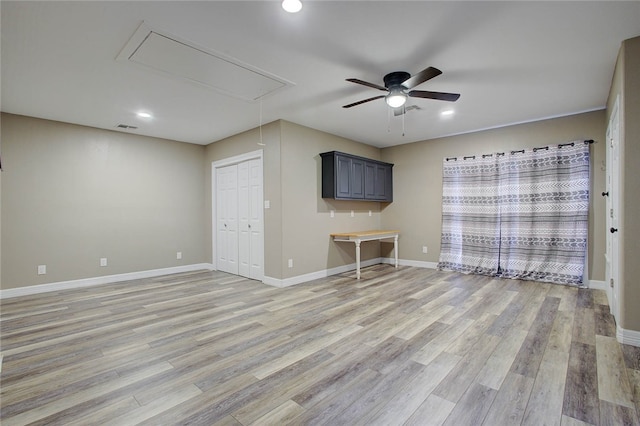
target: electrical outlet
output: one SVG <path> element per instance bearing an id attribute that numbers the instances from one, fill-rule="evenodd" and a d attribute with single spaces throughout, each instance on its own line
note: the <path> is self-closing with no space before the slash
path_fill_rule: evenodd
<path id="1" fill-rule="evenodd" d="M 334 218 L 335 214 L 335 211 L 334 210 L 330 210 L 330 217 L 333 218 Z"/>
<path id="2" fill-rule="evenodd" d="M 178 260 L 182 259 L 182 252 L 178 251 L 176 255 L 176 259 L 178 259 Z"/>
<path id="3" fill-rule="evenodd" d="M 427 252 L 428 254 L 428 248 L 427 246 L 423 246 L 422 249 L 422 253 L 426 254 Z"/>
<path id="4" fill-rule="evenodd" d="M 288 259 L 288 268 L 293 268 L 293 259 Z"/>
<path id="5" fill-rule="evenodd" d="M 102 267 L 106 267 L 107 265 L 107 258 L 100 258 L 100 266 Z"/>
<path id="6" fill-rule="evenodd" d="M 373 216 L 372 215 L 372 211 L 370 209 L 368 213 L 369 217 Z"/>
<path id="7" fill-rule="evenodd" d="M 38 265 L 37 270 L 38 275 L 42 275 L 46 274 L 46 265 Z"/>
<path id="8" fill-rule="evenodd" d="M 351 209 L 351 213 L 350 213 L 352 218 L 355 217 L 354 211 L 352 210 Z"/>

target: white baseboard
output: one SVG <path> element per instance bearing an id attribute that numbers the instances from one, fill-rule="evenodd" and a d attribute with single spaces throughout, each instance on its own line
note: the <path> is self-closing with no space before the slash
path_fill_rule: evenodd
<path id="1" fill-rule="evenodd" d="M 631 330 L 627 330 L 623 329 L 618 326 L 616 332 L 616 337 L 619 342 L 625 344 L 640 347 L 640 331 Z"/>
<path id="2" fill-rule="evenodd" d="M 413 260 L 399 259 L 398 262 L 400 266 L 409 266 L 422 268 L 433 269 L 437 269 L 438 262 L 433 262 L 419 261 Z M 383 263 L 394 264 L 396 260 L 393 258 L 382 258 Z"/>
<path id="3" fill-rule="evenodd" d="M 74 280 L 57 282 L 10 289 L 0 290 L 0 299 L 16 297 L 41 293 L 86 287 L 117 282 L 154 277 L 177 273 L 190 272 L 200 270 L 215 270 L 214 265 L 207 263 L 196 264 L 165 268 L 112 275 Z"/>
<path id="4" fill-rule="evenodd" d="M 608 292 L 608 286 L 607 286 L 605 281 L 595 280 L 589 280 L 588 283 L 588 288 L 593 289 L 602 290 L 606 292 Z"/>
<path id="5" fill-rule="evenodd" d="M 355 263 L 329 269 L 318 271 L 297 276 L 284 279 L 280 279 L 264 276 L 263 283 L 273 286 L 282 288 L 314 280 L 354 270 L 356 269 Z M 381 258 L 375 258 L 361 262 L 361 267 L 365 267 L 383 263 Z"/>
<path id="6" fill-rule="evenodd" d="M 354 270 L 356 269 L 355 262 L 351 264 L 345 265 L 325 270 L 318 271 L 285 279 L 280 279 L 264 276 L 263 283 L 273 286 L 282 288 L 330 276 L 335 275 Z M 424 268 L 437 269 L 437 263 L 408 260 L 399 259 L 399 265 L 404 266 L 411 266 Z M 394 265 L 395 259 L 391 258 L 376 258 L 361 262 L 361 267 L 365 267 L 382 263 Z"/>

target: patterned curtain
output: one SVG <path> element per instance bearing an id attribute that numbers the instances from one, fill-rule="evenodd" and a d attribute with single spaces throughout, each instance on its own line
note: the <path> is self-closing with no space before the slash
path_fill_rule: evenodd
<path id="1" fill-rule="evenodd" d="M 443 223 L 441 253 L 439 269 L 565 284 L 581 285 L 587 242 L 589 190 L 589 146 L 581 141 L 527 151 L 516 151 L 502 155 L 496 154 L 477 159 L 471 158 L 443 162 Z"/>
<path id="2" fill-rule="evenodd" d="M 478 157 L 468 157 L 463 160 L 445 159 L 443 166 L 443 209 L 441 251 L 438 268 L 476 274 L 493 275 L 498 274 L 500 242 L 499 179 L 498 163 L 495 155 Z"/>

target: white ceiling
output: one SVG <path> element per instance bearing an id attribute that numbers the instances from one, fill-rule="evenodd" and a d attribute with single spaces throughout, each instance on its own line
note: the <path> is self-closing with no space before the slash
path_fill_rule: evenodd
<path id="1" fill-rule="evenodd" d="M 306 1 L 300 14 L 284 13 L 278 1 L 158 1 L 13 2 L 1 0 L 1 111 L 115 130 L 122 123 L 139 127 L 128 132 L 205 145 L 259 125 L 261 104 L 263 124 L 280 118 L 379 147 L 382 147 L 604 108 L 621 41 L 640 35 L 640 2 L 546 2 Z M 116 58 L 143 21 L 149 26 L 294 84 L 280 89 L 258 101 L 247 101 Z M 382 99 L 345 110 L 340 106 L 383 93 L 345 80 L 352 77 L 381 85 L 384 74 L 400 70 L 414 74 L 431 65 L 444 73 L 415 89 L 461 93 L 457 103 L 411 98 L 407 105 L 419 106 L 402 117 L 393 117 Z M 134 114 L 141 109 L 151 112 L 154 118 L 141 120 Z M 440 117 L 441 110 L 453 107 L 455 114 L 447 118 Z"/>

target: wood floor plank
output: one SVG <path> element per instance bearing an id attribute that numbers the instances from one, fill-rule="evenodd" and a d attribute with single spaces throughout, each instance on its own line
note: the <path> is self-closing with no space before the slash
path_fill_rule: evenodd
<path id="1" fill-rule="evenodd" d="M 495 350 L 486 361 L 475 380 L 479 383 L 496 390 L 500 389 L 504 380 L 507 376 L 516 357 L 528 333 L 516 328 L 512 328 L 499 343 Z"/>
<path id="2" fill-rule="evenodd" d="M 474 382 L 468 389 L 454 408 L 443 424 L 446 426 L 473 425 L 481 425 L 496 396 L 497 391 Z"/>
<path id="3" fill-rule="evenodd" d="M 547 348 L 549 349 L 568 353 L 570 349 L 572 332 L 573 328 L 574 314 L 575 311 L 565 311 L 561 310 L 559 305 L 550 333 Z"/>
<path id="4" fill-rule="evenodd" d="M 598 377 L 598 395 L 600 399 L 618 405 L 635 409 L 632 394 L 631 387 L 625 369 L 624 359 L 619 344 L 614 337 L 596 335 L 596 352 Z"/>
<path id="5" fill-rule="evenodd" d="M 473 325 L 475 321 L 471 319 L 466 319 L 457 322 L 447 328 L 412 356 L 412 360 L 427 365 L 443 352 L 446 348 L 457 340 L 459 340 L 461 335 L 471 326 Z"/>
<path id="6" fill-rule="evenodd" d="M 587 308 L 577 307 L 575 311 L 573 334 L 572 339 L 574 342 L 578 342 L 594 346 L 595 344 L 595 313 L 593 309 Z"/>
<path id="7" fill-rule="evenodd" d="M 600 426 L 636 425 L 640 424 L 636 413 L 636 409 L 612 403 L 608 401 L 602 400 L 600 402 Z"/>
<path id="8" fill-rule="evenodd" d="M 407 382 L 404 388 L 378 409 L 363 418 L 356 424 L 363 425 L 381 425 L 400 424 L 410 420 L 425 402 L 433 390 L 456 365 L 460 361 L 460 357 L 443 352 L 423 369 Z M 444 406 L 450 405 L 452 408 L 454 404 L 435 396 L 436 401 L 445 402 Z M 432 413 L 431 403 L 421 409 Z M 423 420 L 423 416 L 419 411 L 415 416 Z M 449 414 L 450 410 L 446 410 L 446 414 L 441 421 Z"/>
<path id="9" fill-rule="evenodd" d="M 546 297 L 543 301 L 524 342 L 513 363 L 511 371 L 528 377 L 535 378 L 546 347 L 548 343 L 551 332 L 560 301 L 558 298 Z"/>
<path id="10" fill-rule="evenodd" d="M 603 305 L 597 304 L 594 309 L 595 319 L 594 317 L 595 327 L 595 331 L 596 335 L 606 336 L 611 337 L 616 337 L 616 327 L 615 320 L 613 316 L 610 312 L 608 305 Z"/>
<path id="11" fill-rule="evenodd" d="M 249 424 L 253 426 L 285 424 L 290 424 L 291 420 L 304 412 L 304 408 L 303 408 L 291 400 L 287 400 L 282 404 Z"/>
<path id="12" fill-rule="evenodd" d="M 535 379 L 509 372 L 494 399 L 483 423 L 487 425 L 520 425 L 524 416 L 525 411 L 533 385 Z"/>
<path id="13" fill-rule="evenodd" d="M 563 414 L 561 421 L 561 426 L 595 426 L 595 425 L 564 415 Z"/>
<path id="14" fill-rule="evenodd" d="M 638 412 L 638 417 L 640 417 L 640 370 L 637 370 L 628 368 L 626 371 L 628 376 L 631 388 L 632 398 L 634 402 L 636 409 L 637 414 Z"/>
<path id="15" fill-rule="evenodd" d="M 569 355 L 569 351 L 560 351 L 553 349 L 548 346 L 542 359 L 529 399 L 523 418 L 522 425 L 534 426 L 541 425 L 560 425 L 563 408 L 563 403 L 565 392 L 565 380 L 567 373 Z"/>
<path id="16" fill-rule="evenodd" d="M 115 426 L 136 425 L 158 414 L 171 409 L 177 405 L 201 394 L 203 392 L 194 385 L 191 384 L 184 387 L 174 389 L 163 397 L 154 400 L 146 405 L 140 406 L 133 410 L 121 414 L 117 416 L 113 416 L 109 419 L 104 421 L 103 425 L 108 426 Z M 92 417 L 91 421 L 95 421 Z"/>
<path id="17" fill-rule="evenodd" d="M 67 395 L 62 398 L 44 404 L 39 406 L 35 409 L 29 410 L 3 420 L 5 426 L 25 424 L 31 423 L 53 415 L 63 410 L 101 395 L 111 392 L 129 384 L 139 381 L 172 368 L 170 364 L 166 363 L 162 363 L 140 371 L 133 375 L 121 378 L 117 378 L 99 385 Z"/>
<path id="18" fill-rule="evenodd" d="M 414 413 L 404 424 L 406 426 L 439 426 L 443 424 L 454 408 L 456 404 L 441 398 L 435 395 L 431 394 L 427 398 Z M 386 426 L 394 423 L 384 423 Z"/>
<path id="19" fill-rule="evenodd" d="M 323 371 L 323 375 L 309 382 L 307 387 L 295 395 L 291 399 L 306 409 L 316 406 L 319 402 L 337 393 L 344 387 L 365 371 L 375 357 L 377 351 L 373 348 L 363 345 L 359 345 L 354 351 L 336 355 L 331 364 L 327 365 Z"/>
<path id="20" fill-rule="evenodd" d="M 475 345 L 470 349 L 456 366 L 447 376 L 434 390 L 434 394 L 455 403 L 457 403 L 473 382 L 475 378 L 497 346 L 500 341 L 500 337 L 485 335 L 483 338 L 479 339 Z"/>
<path id="21" fill-rule="evenodd" d="M 334 419 L 341 413 L 359 397 L 360 393 L 357 389 L 369 389 L 379 381 L 381 375 L 377 372 L 367 369 L 360 374 L 353 380 L 345 384 L 345 386 L 331 396 L 320 401 L 315 405 L 306 410 L 305 412 L 293 419 L 293 424 L 335 424 Z"/>
<path id="22" fill-rule="evenodd" d="M 383 264 L 363 268 L 361 281 L 353 279 L 353 271 L 286 288 L 277 288 L 217 271 L 197 271 L 0 300 L 0 421 L 3 425 L 168 424 L 199 424 L 236 426 L 282 424 L 419 425 L 485 425 L 637 424 L 640 405 L 640 349 L 617 343 L 605 292 L 529 281 L 506 280 L 427 269 Z"/>
<path id="23" fill-rule="evenodd" d="M 333 417 L 332 423 L 337 424 L 355 424 L 359 421 L 367 417 L 380 406 L 384 405 L 399 392 L 406 384 L 412 378 L 422 373 L 426 369 L 424 365 L 409 360 L 399 367 L 388 373 L 368 389 L 337 415 Z"/>
<path id="24" fill-rule="evenodd" d="M 571 347 L 566 380 L 564 399 L 563 414 L 570 417 L 592 424 L 598 424 L 600 417 L 599 409 L 598 386 L 598 377 L 596 355 L 596 350 L 595 346 L 590 345 L 576 341 L 572 343 Z"/>

